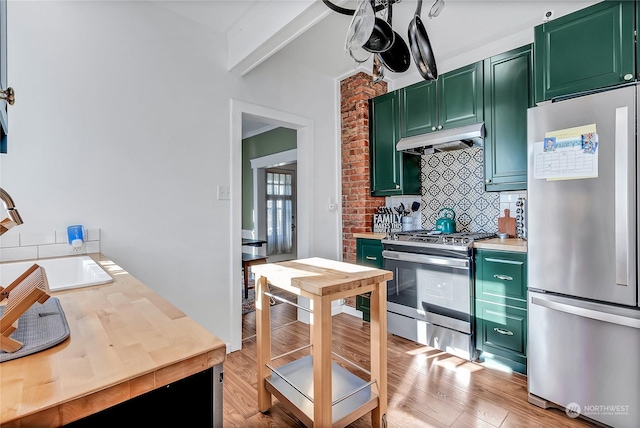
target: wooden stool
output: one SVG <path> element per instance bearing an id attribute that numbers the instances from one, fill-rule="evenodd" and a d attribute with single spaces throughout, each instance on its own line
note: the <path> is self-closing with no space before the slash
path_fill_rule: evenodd
<path id="1" fill-rule="evenodd" d="M 24 312 L 36 302 L 43 303 L 47 301 L 50 296 L 48 283 L 44 268 L 36 264 L 34 264 L 26 271 L 8 286 L 5 288 L 0 287 L 0 300 L 8 299 L 4 313 L 0 320 L 0 350 L 7 352 L 15 352 L 21 348 L 23 344 L 16 340 L 9 337 L 18 327 L 18 321 Z"/>
<path id="2" fill-rule="evenodd" d="M 242 265 L 244 280 L 244 298 L 247 299 L 248 297 L 248 292 L 249 288 L 254 288 L 254 285 L 249 286 L 249 269 L 251 265 L 265 264 L 267 260 L 267 256 L 258 255 L 254 255 L 247 253 L 242 253 Z"/>

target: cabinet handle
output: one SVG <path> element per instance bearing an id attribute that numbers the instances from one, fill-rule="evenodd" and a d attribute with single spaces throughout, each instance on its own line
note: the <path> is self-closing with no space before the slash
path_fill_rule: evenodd
<path id="1" fill-rule="evenodd" d="M 494 329 L 495 333 L 496 332 L 503 335 L 513 336 L 514 334 L 514 333 L 508 330 L 503 329 L 496 327 Z"/>
<path id="2" fill-rule="evenodd" d="M 632 74 L 629 73 L 624 75 L 624 80 L 629 81 L 633 78 L 633 74 Z"/>
<path id="3" fill-rule="evenodd" d="M 377 259 L 377 257 L 369 256 L 364 257 L 368 260 L 376 261 Z"/>
<path id="4" fill-rule="evenodd" d="M 441 126 L 440 124 L 437 129 L 440 130 L 443 128 L 442 124 Z"/>
<path id="5" fill-rule="evenodd" d="M 436 128 L 434 125 L 432 128 L 432 131 L 435 131 L 436 129 Z"/>
<path id="6" fill-rule="evenodd" d="M 499 280 L 509 281 L 513 280 L 513 277 L 507 275 L 497 274 L 493 274 L 494 278 L 501 279 Z"/>
<path id="7" fill-rule="evenodd" d="M 490 184 L 492 180 L 488 178 L 485 180 L 486 185 L 487 184 Z"/>
<path id="8" fill-rule="evenodd" d="M 396 188 L 396 189 L 400 189 L 400 185 L 399 184 L 395 184 Z"/>

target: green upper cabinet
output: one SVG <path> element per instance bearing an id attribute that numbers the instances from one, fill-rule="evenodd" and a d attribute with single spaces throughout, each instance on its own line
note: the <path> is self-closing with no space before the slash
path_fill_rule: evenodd
<path id="1" fill-rule="evenodd" d="M 400 94 L 396 91 L 370 99 L 370 162 L 371 196 L 388 196 L 408 194 L 420 194 L 420 157 L 396 151 L 396 145 L 399 139 L 398 132 L 398 100 Z"/>
<path id="2" fill-rule="evenodd" d="M 400 137 L 407 137 L 450 128 L 462 126 L 483 121 L 483 66 L 481 61 L 441 75 L 437 81 L 430 81 L 420 82 L 399 90 L 400 96 Z"/>
<path id="3" fill-rule="evenodd" d="M 486 191 L 525 190 L 527 180 L 527 109 L 534 106 L 533 58 L 532 45 L 528 45 L 484 60 L 485 129 L 484 152 L 485 186 Z"/>
<path id="4" fill-rule="evenodd" d="M 535 43 L 535 68 L 536 102 L 540 102 L 551 98 L 613 85 L 634 79 L 635 70 L 634 24 L 635 18 L 634 1 L 605 1 L 535 27 L 534 31 Z"/>

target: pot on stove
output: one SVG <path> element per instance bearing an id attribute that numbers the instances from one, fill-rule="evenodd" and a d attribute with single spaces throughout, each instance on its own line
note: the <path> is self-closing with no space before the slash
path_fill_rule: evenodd
<path id="1" fill-rule="evenodd" d="M 440 210 L 440 218 L 437 219 L 435 226 L 436 230 L 441 232 L 445 234 L 455 233 L 456 231 L 455 212 L 450 208 L 445 207 Z"/>

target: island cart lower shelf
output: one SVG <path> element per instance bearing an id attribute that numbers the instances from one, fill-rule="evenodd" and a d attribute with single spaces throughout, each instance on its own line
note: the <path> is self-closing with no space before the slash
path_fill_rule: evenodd
<path id="1" fill-rule="evenodd" d="M 313 425 L 313 415 L 314 409 L 313 398 L 304 391 L 313 392 L 313 357 L 309 355 L 274 369 L 271 376 L 265 377 L 265 387 L 280 401 L 286 404 L 300 420 L 308 426 Z M 378 406 L 378 396 L 373 392 L 370 384 L 337 364 L 333 361 L 332 366 L 332 425 L 343 426 L 348 424 L 359 418 L 363 414 L 372 410 Z"/>
<path id="2" fill-rule="evenodd" d="M 391 271 L 319 258 L 310 258 L 278 263 L 269 263 L 255 266 L 256 282 L 256 320 L 258 409 L 262 412 L 269 411 L 273 395 L 306 426 L 321 427 L 343 427 L 370 412 L 372 427 L 376 428 L 386 426 L 387 394 L 387 367 L 386 282 L 394 277 Z M 370 333 L 371 365 L 368 382 L 364 380 L 332 361 L 332 301 L 361 294 L 371 292 L 370 317 Z M 271 361 L 280 357 L 271 358 L 271 349 L 269 297 L 274 295 L 268 291 L 271 285 L 309 299 L 311 304 L 312 320 L 310 324 L 310 345 L 281 355 L 287 355 L 304 348 L 311 348 L 311 354 L 278 367 L 271 366 Z M 310 310 L 298 305 L 299 309 Z"/>

